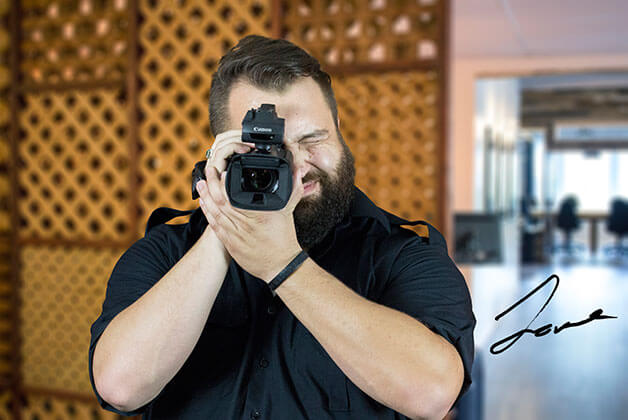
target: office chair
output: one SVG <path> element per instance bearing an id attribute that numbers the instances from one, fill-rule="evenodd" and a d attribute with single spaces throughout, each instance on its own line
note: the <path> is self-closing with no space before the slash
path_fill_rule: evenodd
<path id="1" fill-rule="evenodd" d="M 572 241 L 572 233 L 580 227 L 581 221 L 577 214 L 577 208 L 578 204 L 577 199 L 573 196 L 569 196 L 564 198 L 560 205 L 559 212 L 557 216 L 557 227 L 564 232 L 565 239 L 563 244 L 555 245 L 552 249 L 553 252 L 563 250 L 570 254 L 577 250 L 584 250 L 585 248 L 583 244 L 574 244 Z"/>
<path id="2" fill-rule="evenodd" d="M 607 230 L 616 235 L 616 244 L 605 248 L 604 250 L 607 255 L 614 255 L 619 256 L 628 255 L 628 246 L 623 244 L 623 239 L 626 234 L 628 234 L 628 202 L 619 198 L 615 198 L 611 204 L 611 211 L 607 223 Z"/>

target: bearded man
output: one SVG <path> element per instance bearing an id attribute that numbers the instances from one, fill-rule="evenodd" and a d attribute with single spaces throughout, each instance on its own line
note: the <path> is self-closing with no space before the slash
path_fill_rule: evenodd
<path id="1" fill-rule="evenodd" d="M 102 407 L 124 415 L 142 414 L 145 419 L 441 419 L 470 385 L 475 319 L 466 282 L 448 255 L 443 236 L 428 223 L 429 239 L 401 227 L 410 223 L 378 208 L 354 184 L 354 159 L 341 134 L 339 117 L 330 78 L 311 55 L 288 41 L 248 35 L 222 58 L 211 83 L 209 113 L 214 142 L 205 170 L 206 181 L 196 183 L 201 207 L 188 212 L 160 208 L 150 217 L 145 236 L 130 247 L 118 261 L 110 277 L 102 312 L 93 325 L 89 354 L 91 383 Z M 241 121 L 247 110 L 274 103 L 277 115 L 285 120 L 284 145 L 292 154 L 293 191 L 285 208 L 274 211 L 242 210 L 231 205 L 225 189 L 225 172 L 231 155 L 250 152 L 255 144 L 242 142 Z M 188 224 L 165 224 L 172 216 L 192 212 Z"/>

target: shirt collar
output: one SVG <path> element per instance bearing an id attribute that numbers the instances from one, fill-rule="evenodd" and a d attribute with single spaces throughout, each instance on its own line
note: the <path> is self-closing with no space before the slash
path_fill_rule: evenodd
<path id="1" fill-rule="evenodd" d="M 377 220 L 389 233 L 391 229 L 391 224 L 395 224 L 399 225 L 409 223 L 406 220 L 387 212 L 376 205 L 358 188 L 354 187 L 355 192 L 353 201 L 350 212 L 351 217 L 356 218 L 363 217 Z"/>

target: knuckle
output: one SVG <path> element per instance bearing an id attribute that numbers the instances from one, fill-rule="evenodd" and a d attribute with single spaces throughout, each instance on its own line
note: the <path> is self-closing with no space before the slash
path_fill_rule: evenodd
<path id="1" fill-rule="evenodd" d="M 214 170 L 214 167 L 212 163 L 208 160 L 208 161 L 205 168 L 205 176 L 207 180 L 210 175 L 210 172 L 208 171 Z"/>
<path id="2" fill-rule="evenodd" d="M 208 212 L 214 221 L 216 220 L 220 212 L 213 206 L 209 206 L 208 211 Z"/>
<path id="3" fill-rule="evenodd" d="M 211 192 L 212 198 L 215 204 L 220 207 L 224 206 L 225 202 L 224 197 L 219 192 L 212 189 Z"/>

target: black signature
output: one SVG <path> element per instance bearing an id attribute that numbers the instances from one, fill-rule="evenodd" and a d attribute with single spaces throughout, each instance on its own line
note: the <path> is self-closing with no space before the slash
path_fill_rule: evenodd
<path id="1" fill-rule="evenodd" d="M 526 333 L 534 334 L 535 337 L 540 337 L 549 334 L 552 330 L 552 324 L 550 323 L 542 326 L 536 329 L 529 329 L 530 326 L 547 306 L 554 295 L 558 287 L 560 281 L 557 275 L 553 274 L 538 286 L 514 304 L 495 317 L 496 321 L 511 311 L 539 290 L 546 284 L 552 280 L 556 280 L 555 285 L 550 295 L 536 315 L 525 328 L 513 334 L 494 343 L 490 348 L 491 354 L 498 354 L 508 349 Z M 600 308 L 592 312 L 587 319 L 573 323 L 568 321 L 559 327 L 554 325 L 554 334 L 557 334 L 563 330 L 569 328 L 583 325 L 595 320 L 600 320 L 604 319 L 617 318 L 616 316 L 603 315 L 603 309 Z M 509 343 L 500 349 L 496 348 L 505 343 Z"/>

